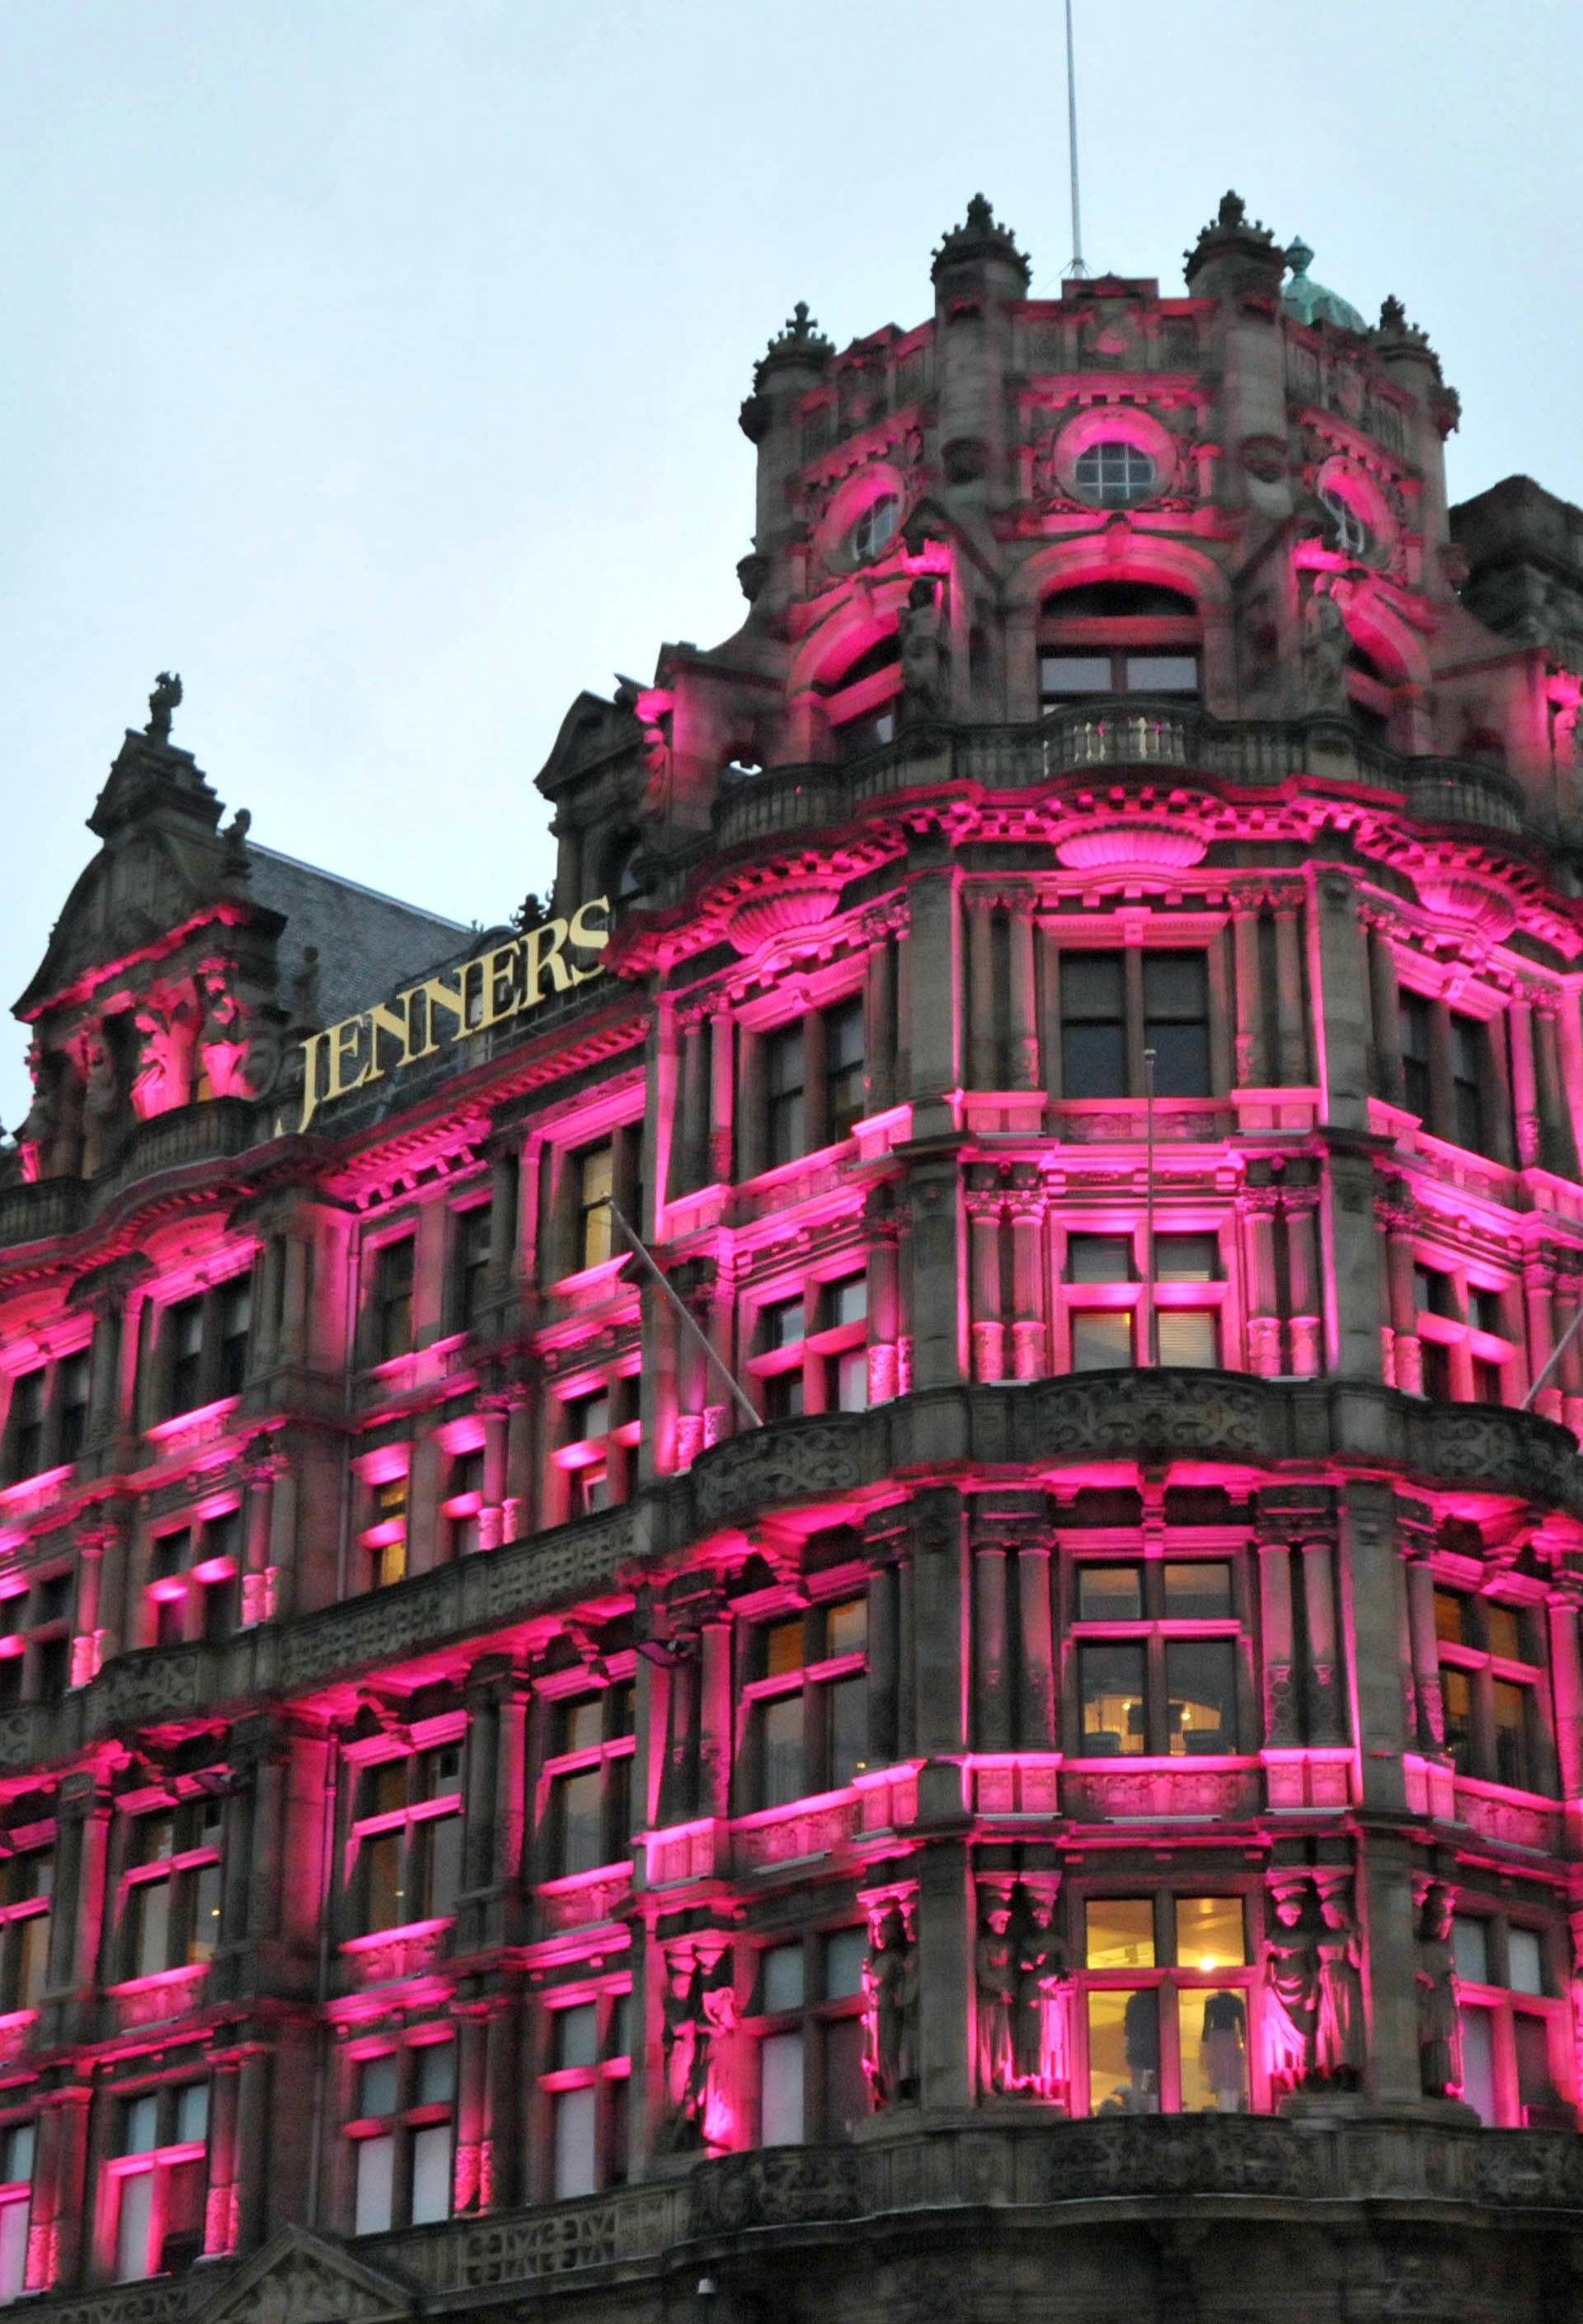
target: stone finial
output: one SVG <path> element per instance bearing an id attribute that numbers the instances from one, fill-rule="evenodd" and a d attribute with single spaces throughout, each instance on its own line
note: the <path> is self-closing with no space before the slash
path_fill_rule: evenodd
<path id="1" fill-rule="evenodd" d="M 1221 198 L 1215 217 L 1200 229 L 1195 246 L 1183 254 L 1190 277 L 1197 265 L 1219 246 L 1238 241 L 1261 252 L 1274 252 L 1274 236 L 1260 219 L 1248 223 L 1245 201 L 1233 190 L 1227 190 Z"/>
<path id="2" fill-rule="evenodd" d="M 806 302 L 799 300 L 778 335 L 771 338 L 754 372 L 755 396 L 768 373 L 775 366 L 783 364 L 803 364 L 820 371 L 836 352 L 831 342 L 822 334 Z M 753 436 L 754 430 L 745 422 L 745 430 Z"/>
<path id="3" fill-rule="evenodd" d="M 943 266 L 988 258 L 1004 260 L 1019 271 L 1025 284 L 1031 273 L 1029 260 L 1017 248 L 1014 229 L 995 219 L 990 201 L 979 191 L 968 201 L 963 224 L 947 230 L 933 254 L 931 274 L 937 281 Z"/>
<path id="4" fill-rule="evenodd" d="M 151 715 L 144 730 L 145 734 L 157 743 L 166 743 L 170 739 L 173 712 L 181 704 L 183 697 L 182 681 L 179 674 L 162 670 L 148 698 Z"/>
<path id="5" fill-rule="evenodd" d="M 1403 303 L 1393 294 L 1388 294 L 1382 303 L 1378 327 L 1383 332 L 1398 333 L 1405 329 L 1407 319 Z"/>

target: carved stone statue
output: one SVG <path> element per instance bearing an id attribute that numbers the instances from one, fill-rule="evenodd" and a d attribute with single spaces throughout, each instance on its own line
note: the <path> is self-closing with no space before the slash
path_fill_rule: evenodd
<path id="1" fill-rule="evenodd" d="M 1464 2082 L 1460 2030 L 1454 1980 L 1454 1956 L 1451 1940 L 1452 1905 L 1449 1892 L 1442 1885 L 1430 1885 L 1422 1900 L 1417 1942 L 1418 2015 L 1421 2087 L 1430 2097 L 1457 2097 Z"/>
<path id="2" fill-rule="evenodd" d="M 1311 1890 L 1307 1879 L 1293 1879 L 1278 1885 L 1271 1897 L 1272 1923 L 1265 1941 L 1264 1971 L 1273 2037 L 1271 2066 L 1272 2084 L 1289 2091 L 1300 2087 L 1313 2071 L 1320 1988 L 1320 1966 Z"/>
<path id="3" fill-rule="evenodd" d="M 1345 2089 L 1358 2086 L 1364 2065 L 1364 2015 L 1360 1934 L 1350 1910 L 1349 1882 L 1343 1877 L 1321 1877 L 1317 1883 L 1321 1925 L 1318 1936 L 1319 1992 L 1316 2029 L 1314 2070 L 1317 2079 Z"/>
<path id="4" fill-rule="evenodd" d="M 903 685 L 902 715 L 905 722 L 918 723 L 943 718 L 949 712 L 948 640 L 943 583 L 924 577 L 915 582 L 899 621 L 900 651 Z"/>
<path id="5" fill-rule="evenodd" d="M 1046 1900 L 1041 1912 L 1023 1888 L 1019 1893 L 1023 1904 L 1016 1948 L 1017 1992 L 1013 2027 L 1014 2075 L 1016 2087 L 1045 2100 L 1066 2100 L 1069 2078 L 1069 1978 L 1065 1949 L 1054 1929 L 1055 1900 Z"/>
<path id="6" fill-rule="evenodd" d="M 245 881 L 250 876 L 251 868 L 247 855 L 246 842 L 252 818 L 249 809 L 241 807 L 219 834 L 223 848 L 222 876 L 229 881 Z"/>
<path id="7" fill-rule="evenodd" d="M 148 700 L 151 715 L 144 731 L 149 738 L 159 743 L 168 743 L 171 734 L 172 714 L 183 699 L 181 678 L 178 673 L 161 671 Z"/>
<path id="8" fill-rule="evenodd" d="M 109 1160 L 121 1100 L 116 1061 L 103 1027 L 95 1027 L 86 1038 L 82 1052 L 84 1085 L 82 1105 L 84 1132 L 83 1175 L 92 1176 Z"/>
<path id="9" fill-rule="evenodd" d="M 1310 592 L 1304 610 L 1302 637 L 1304 687 L 1309 710 L 1318 713 L 1343 714 L 1349 708 L 1344 672 L 1352 642 L 1342 612 L 1332 592 L 1316 586 Z"/>
<path id="10" fill-rule="evenodd" d="M 32 1182 L 55 1175 L 60 1167 L 57 1148 L 60 1126 L 60 1111 L 56 1085 L 50 1069 L 35 1057 L 33 1061 L 34 1089 L 29 1110 L 16 1135 L 23 1177 Z"/>
<path id="11" fill-rule="evenodd" d="M 1014 2086 L 1014 2024 L 1018 2001 L 1017 1947 L 1012 1932 L 1013 1908 L 1008 1896 L 990 1890 L 984 1898 L 975 1950 L 977 2085 L 981 2096 L 1008 2094 Z"/>
<path id="12" fill-rule="evenodd" d="M 899 1904 L 892 1904 L 874 1931 L 864 1972 L 866 2034 L 864 2068 L 875 2107 L 916 2098 L 918 2092 L 917 2031 L 919 1985 L 916 1948 Z"/>
<path id="13" fill-rule="evenodd" d="M 719 2049 L 720 2037 L 736 2022 L 729 1956 L 724 1952 L 708 1963 L 684 1946 L 671 1955 L 663 2006 L 662 2039 L 664 2051 L 667 2120 L 662 2141 L 671 2151 L 680 2152 L 724 2144 L 728 2125 L 721 2084 Z"/>

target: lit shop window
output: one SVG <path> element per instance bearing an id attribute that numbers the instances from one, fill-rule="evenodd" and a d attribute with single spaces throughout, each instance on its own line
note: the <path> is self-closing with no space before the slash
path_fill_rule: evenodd
<path id="1" fill-rule="evenodd" d="M 1504 1914 L 1458 1914 L 1452 1930 L 1463 2052 L 1463 2098 L 1488 2126 L 1572 2127 L 1572 2116 L 1562 2097 L 1568 2044 L 1566 2005 L 1551 1997 L 1562 1990 L 1552 1978 L 1547 1941 L 1541 1931 L 1510 1921 Z"/>
<path id="2" fill-rule="evenodd" d="M 631 1462 L 640 1439 L 640 1424 L 637 1415 L 638 1382 L 634 1375 L 619 1375 L 611 1381 L 565 1398 L 560 1406 L 560 1445 L 553 1458 L 564 1479 L 566 1515 L 572 1517 L 592 1514 L 624 1502 L 627 1497 Z"/>
<path id="3" fill-rule="evenodd" d="M 628 2101 L 631 2064 L 631 1998 L 629 1990 L 606 1991 L 587 2000 L 555 2006 L 548 2011 L 548 2070 L 542 2076 L 541 2088 L 546 2107 L 551 2182 L 547 2193 L 560 2200 L 624 2183 L 627 2174 Z"/>
<path id="4" fill-rule="evenodd" d="M 447 1553 L 451 1559 L 471 1554 L 479 1549 L 484 1483 L 485 1456 L 481 1446 L 458 1451 L 450 1457 L 441 1507 Z"/>
<path id="5" fill-rule="evenodd" d="M 1498 1028 L 1484 1019 L 1453 1010 L 1444 1001 L 1405 990 L 1400 995 L 1400 1036 L 1404 1104 L 1433 1135 L 1472 1151 L 1489 1155 L 1495 1121 L 1493 1094 L 1495 1086 L 1492 1038 Z"/>
<path id="6" fill-rule="evenodd" d="M 749 1635 L 750 1671 L 747 1694 L 754 1803 L 766 1810 L 847 1785 L 866 1760 L 866 1603 L 859 1597 L 823 1604 L 759 1626 Z"/>
<path id="7" fill-rule="evenodd" d="M 864 2070 L 863 1981 L 867 1934 L 862 1926 L 838 1930 L 766 1947 L 758 1957 L 754 2013 L 745 2029 L 757 2042 L 760 2145 L 796 2144 L 810 2139 L 847 2137 L 870 2110 Z"/>
<path id="8" fill-rule="evenodd" d="M 0 1859 L 0 2014 L 36 2009 L 43 1990 L 49 1947 L 51 1902 L 53 1886 L 53 1849 L 45 1848 L 20 1850 Z"/>
<path id="9" fill-rule="evenodd" d="M 145 1633 L 147 1644 L 167 1646 L 197 1640 L 221 1645 L 234 1634 L 238 1619 L 242 1519 L 240 1509 L 235 1508 L 156 1536 L 151 1546 Z"/>
<path id="10" fill-rule="evenodd" d="M 1202 951 L 1169 951 L 1132 946 L 1115 950 L 1066 949 L 1060 958 L 1061 1094 L 1065 1099 L 1142 1098 L 1145 1093 L 1144 1050 L 1154 1050 L 1154 1091 L 1162 1097 L 1211 1095 L 1208 963 Z"/>
<path id="11" fill-rule="evenodd" d="M 144 1811 L 130 1820 L 127 1868 L 123 1877 L 123 1977 L 130 1980 L 212 1960 L 220 1934 L 222 1803 L 206 1796 Z"/>
<path id="12" fill-rule="evenodd" d="M 1147 1360 L 1149 1239 L 1143 1225 L 1121 1234 L 1069 1233 L 1062 1305 L 1068 1329 L 1068 1364 L 1071 1370 L 1129 1368 Z M 1161 1365 L 1211 1368 L 1222 1363 L 1222 1311 L 1227 1292 L 1219 1241 L 1216 1233 L 1158 1232 L 1153 1242 L 1154 1339 Z"/>
<path id="13" fill-rule="evenodd" d="M 1421 1262 L 1415 1268 L 1416 1323 L 1421 1346 L 1423 1393 L 1432 1400 L 1497 1404 L 1518 1401 L 1514 1391 L 1517 1320 L 1512 1310 L 1515 1295 L 1490 1282 L 1474 1280 L 1465 1268 Z"/>
<path id="14" fill-rule="evenodd" d="M 206 1292 L 174 1302 L 164 1308 L 158 1323 L 156 1407 L 160 1418 L 172 1418 L 221 1398 L 239 1396 L 246 1377 L 253 1315 L 252 1271 L 236 1276 Z"/>
<path id="15" fill-rule="evenodd" d="M 391 1586 L 403 1579 L 407 1569 L 409 1487 L 407 1475 L 401 1472 L 368 1485 L 365 1524 L 360 1538 L 368 1561 L 368 1588 L 376 1590 Z"/>
<path id="16" fill-rule="evenodd" d="M 366 1934 L 452 1915 L 460 1885 L 462 1849 L 462 1745 L 460 1739 L 362 1766 L 356 1772 L 355 1813 L 352 1833 L 354 1904 L 356 1933 Z"/>
<path id="17" fill-rule="evenodd" d="M 1244 2112 L 1249 2108 L 1250 2014 L 1253 1985 L 1241 1895 L 1180 1896 L 1159 1893 L 1152 1895 L 1093 1896 L 1085 1901 L 1081 1991 L 1088 2111 L 1094 2115 L 1189 2111 Z"/>
<path id="18" fill-rule="evenodd" d="M 416 1250 L 416 1232 L 410 1231 L 372 1245 L 366 1252 L 368 1283 L 365 1325 L 366 1362 L 376 1366 L 411 1351 L 413 1343 L 413 1305 Z"/>
<path id="19" fill-rule="evenodd" d="M 442 2221 L 451 2214 L 457 2068 L 455 2043 L 449 2039 L 413 2041 L 402 2048 L 361 2054 L 353 2061 L 352 2116 L 345 2127 L 351 2152 L 351 2204 L 355 2235 Z"/>
<path id="20" fill-rule="evenodd" d="M 863 1410 L 867 1406 L 867 1289 L 866 1274 L 861 1272 L 809 1285 L 806 1294 L 765 1303 L 757 1309 L 757 1351 L 748 1367 L 758 1380 L 764 1418 L 777 1421 L 808 1412 Z"/>
<path id="21" fill-rule="evenodd" d="M 36 1576 L 23 1588 L 0 1599 L 0 1709 L 25 1702 L 58 1702 L 70 1683 L 73 1575 L 69 1572 Z"/>
<path id="22" fill-rule="evenodd" d="M 202 2250 L 207 2168 L 208 2087 L 206 2082 L 188 2082 L 120 2100 L 116 2153 L 106 2167 L 106 2187 L 112 2212 L 116 2280 L 126 2282 L 181 2270 Z"/>
<path id="23" fill-rule="evenodd" d="M 462 1331 L 473 1330 L 481 1316 L 489 1289 L 492 1247 L 492 1207 L 488 1200 L 473 1204 L 453 1213 L 451 1223 L 451 1328 Z"/>
<path id="24" fill-rule="evenodd" d="M 25 2288 L 26 2269 L 36 2126 L 31 2121 L 0 2126 L 0 2303 L 15 2299 Z"/>
<path id="25" fill-rule="evenodd" d="M 1080 1757 L 1213 1756 L 1238 1751 L 1237 1665 L 1241 1635 L 1233 1562 L 1218 1558 L 1083 1561 L 1075 1567 L 1071 1655 L 1075 1658 L 1077 1683 L 1069 1748 Z"/>
<path id="26" fill-rule="evenodd" d="M 630 1680 L 553 1702 L 547 1707 L 551 1729 L 544 1766 L 543 1817 L 546 1839 L 546 1861 L 554 1868 L 551 1877 L 570 1877 L 628 1859 L 632 1853 L 631 1779 L 634 1745 L 635 1688 Z"/>
<path id="27" fill-rule="evenodd" d="M 89 1385 L 89 1350 L 86 1347 L 12 1376 L 0 1471 L 6 1485 L 19 1482 L 73 1462 L 80 1451 L 87 1432 Z"/>
<path id="28" fill-rule="evenodd" d="M 847 1139 L 865 1111 L 866 1061 L 862 999 L 856 997 L 824 1010 L 812 1012 L 761 1036 L 764 1087 L 761 1168 L 773 1168 Z"/>
<path id="29" fill-rule="evenodd" d="M 1039 636 L 1041 708 L 1047 712 L 1106 698 L 1138 695 L 1156 700 L 1196 701 L 1200 690 L 1199 653 L 1201 626 L 1194 600 L 1168 587 L 1132 580 L 1081 584 L 1054 594 L 1043 603 Z M 1097 447 L 1081 457 L 1089 459 L 1101 449 L 1114 449 L 1153 467 L 1133 447 Z"/>
<path id="30" fill-rule="evenodd" d="M 1458 1774 L 1532 1793 L 1549 1790 L 1544 1705 L 1547 1674 L 1541 1610 L 1440 1585 L 1433 1592 L 1448 1751 Z"/>

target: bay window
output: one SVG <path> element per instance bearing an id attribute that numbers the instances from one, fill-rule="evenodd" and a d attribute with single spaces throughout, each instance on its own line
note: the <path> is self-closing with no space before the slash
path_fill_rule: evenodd
<path id="1" fill-rule="evenodd" d="M 1085 1900 L 1082 1968 L 1079 1974 L 1080 2030 L 1086 2053 L 1088 2110 L 1091 2115 L 1190 2111 L 1244 2112 L 1249 2108 L 1253 1987 L 1244 1899 L 1240 1894 L 1182 1895 L 1159 1891 L 1153 1894 L 1091 1895 Z"/>
<path id="2" fill-rule="evenodd" d="M 250 1268 L 209 1288 L 166 1305 L 158 1319 L 153 1417 L 170 1420 L 220 1399 L 237 1397 L 245 1385 L 250 1352 L 253 1310 L 252 1274 Z"/>
<path id="3" fill-rule="evenodd" d="M 1146 1285 L 1151 1252 L 1149 1239 L 1142 1223 L 1119 1233 L 1069 1232 L 1061 1304 L 1067 1332 L 1067 1365 L 1071 1370 L 1129 1368 L 1150 1359 L 1146 1329 L 1150 1303 Z M 1160 1364 L 1214 1368 L 1225 1360 L 1221 1334 L 1226 1289 L 1219 1239 L 1214 1232 L 1160 1231 L 1153 1236 L 1153 1337 Z"/>
<path id="4" fill-rule="evenodd" d="M 1216 1756 L 1238 1752 L 1243 1724 L 1238 1703 L 1242 1628 L 1238 1608 L 1240 1577 L 1235 1562 L 1226 1557 L 1082 1560 L 1075 1566 L 1069 1651 L 1077 1684 L 1067 1688 L 1069 1753 L 1081 1757 Z"/>
<path id="5" fill-rule="evenodd" d="M 775 1168 L 847 1138 L 866 1111 L 866 1073 L 863 1000 L 858 994 L 757 1034 L 761 1082 L 757 1119 L 744 1119 L 744 1177 Z"/>
<path id="6" fill-rule="evenodd" d="M 12 1375 L 4 1443 L 0 1452 L 0 1479 L 7 1485 L 23 1481 L 75 1461 L 86 1438 L 88 1412 L 90 1351 L 87 1345 Z"/>
<path id="7" fill-rule="evenodd" d="M 452 1915 L 460 1885 L 462 1858 L 462 1744 L 460 1738 L 362 1766 L 355 1771 L 356 1796 L 350 1841 L 355 1932 L 364 1935 Z"/>
<path id="8" fill-rule="evenodd" d="M 810 1282 L 804 1293 L 762 1303 L 756 1315 L 757 1351 L 747 1365 L 758 1383 L 765 1418 L 782 1419 L 813 1412 L 865 1410 L 867 1404 L 867 1288 L 866 1273 Z"/>
<path id="9" fill-rule="evenodd" d="M 1500 1022 L 1455 1009 L 1440 997 L 1404 987 L 1399 997 L 1398 1038 L 1402 1065 L 1403 1104 L 1431 1135 L 1477 1153 L 1504 1159 L 1510 1128 L 1496 1107 L 1495 1093 L 1502 1086 L 1496 1069 L 1496 1043 L 1502 1032 Z"/>
<path id="10" fill-rule="evenodd" d="M 870 2111 L 863 2062 L 864 1968 L 867 1950 L 867 1930 L 857 1925 L 766 1945 L 758 1955 L 752 2011 L 745 2029 L 755 2043 L 758 2063 L 759 2144 L 766 2146 L 846 2137 Z"/>
<path id="11" fill-rule="evenodd" d="M 207 1517 L 194 1517 L 175 1529 L 157 1535 L 152 1545 L 146 1593 L 146 1643 L 169 1646 L 197 1640 L 221 1645 L 234 1633 L 238 1617 L 242 1521 L 240 1508 L 233 1508 Z"/>
<path id="12" fill-rule="evenodd" d="M 1483 1280 L 1458 1261 L 1447 1265 L 1423 1260 L 1414 1268 L 1416 1328 L 1420 1342 L 1423 1394 L 1431 1400 L 1497 1404 L 1519 1401 L 1519 1337 L 1522 1328 L 1514 1290 L 1487 1278 Z"/>

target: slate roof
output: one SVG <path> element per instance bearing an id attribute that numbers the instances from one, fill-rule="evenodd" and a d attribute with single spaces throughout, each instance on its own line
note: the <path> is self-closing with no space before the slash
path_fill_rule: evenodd
<path id="1" fill-rule="evenodd" d="M 249 892 L 255 901 L 284 916 L 288 924 L 279 944 L 280 994 L 285 1000 L 309 944 L 319 947 L 320 1020 L 329 1025 L 386 996 L 392 989 L 412 982 L 470 945 L 471 931 L 463 924 L 406 903 L 248 840 Z"/>

